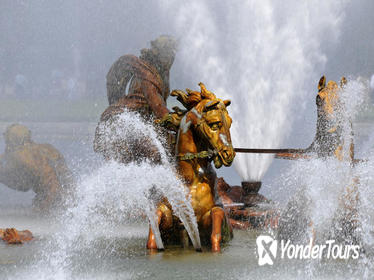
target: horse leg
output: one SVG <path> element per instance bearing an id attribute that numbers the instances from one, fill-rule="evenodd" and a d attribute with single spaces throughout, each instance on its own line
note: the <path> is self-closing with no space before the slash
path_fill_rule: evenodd
<path id="1" fill-rule="evenodd" d="M 341 220 L 341 227 L 343 231 L 342 233 L 345 238 L 357 242 L 356 239 L 358 238 L 357 234 L 357 230 L 360 226 L 358 215 L 358 211 L 359 195 L 358 186 L 359 182 L 358 178 L 354 178 L 352 183 L 346 187 L 345 192 L 341 198 L 341 206 L 342 210 L 340 210 Z"/>
<path id="2" fill-rule="evenodd" d="M 164 230 L 172 227 L 173 220 L 172 217 L 172 213 L 169 207 L 168 208 L 165 204 L 161 204 L 157 209 L 156 213 L 157 217 L 157 224 Z M 149 227 L 149 232 L 147 244 L 147 249 L 157 249 L 156 239 L 151 227 L 150 225 Z"/>
<path id="3" fill-rule="evenodd" d="M 155 234 L 154 234 L 151 226 L 149 226 L 149 232 L 147 244 L 147 249 L 158 249 L 157 246 L 156 241 Z M 157 209 L 156 213 L 158 221 L 158 225 L 160 225 L 160 222 L 162 217 L 162 213 L 160 209 Z"/>
<path id="4" fill-rule="evenodd" d="M 222 223 L 225 216 L 224 210 L 219 207 L 215 207 L 211 209 L 212 229 L 211 238 L 212 252 L 220 252 L 221 248 L 220 247 L 220 243 L 222 239 L 222 233 L 221 235 L 222 227 Z"/>

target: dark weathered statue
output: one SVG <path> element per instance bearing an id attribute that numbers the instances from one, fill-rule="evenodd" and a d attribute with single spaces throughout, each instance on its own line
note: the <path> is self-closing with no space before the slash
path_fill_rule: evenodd
<path id="1" fill-rule="evenodd" d="M 232 231 L 225 212 L 215 189 L 216 175 L 211 162 L 218 168 L 231 165 L 235 156 L 231 141 L 230 130 L 232 121 L 226 109 L 230 104 L 230 100 L 222 100 L 206 89 L 204 85 L 200 82 L 201 92 L 194 91 L 187 89 L 187 93 L 177 90 L 172 92 L 187 110 L 181 110 L 175 107 L 175 111 L 164 118 L 161 123 L 165 125 L 176 126 L 178 133 L 176 147 L 177 170 L 189 189 L 191 204 L 195 213 L 202 241 L 210 243 L 214 252 L 220 251 L 221 243 L 230 240 L 232 236 Z M 173 214 L 173 210 L 166 200 L 157 207 L 157 214 L 163 241 L 167 243 L 171 240 L 179 239 L 181 235 L 178 221 Z M 147 248 L 153 249 L 157 248 L 154 234 L 150 228 Z"/>
<path id="2" fill-rule="evenodd" d="M 50 210 L 61 203 L 64 196 L 72 186 L 72 180 L 71 173 L 66 164 L 63 156 L 52 145 L 46 144 L 39 144 L 32 141 L 31 136 L 31 132 L 26 126 L 15 124 L 8 127 L 4 135 L 6 145 L 4 154 L 0 155 L 0 182 L 8 187 L 16 190 L 25 192 L 31 189 L 36 193 L 33 204 L 37 209 L 44 212 Z"/>
<path id="3" fill-rule="evenodd" d="M 103 127 L 109 126 L 116 121 L 116 118 L 126 110 L 137 112 L 146 120 L 157 119 L 163 118 L 169 111 L 166 106 L 166 100 L 169 95 L 169 72 L 174 60 L 177 44 L 176 40 L 168 36 L 162 36 L 151 42 L 151 48 L 147 49 L 142 49 L 140 57 L 129 55 L 125 55 L 119 58 L 111 67 L 107 75 L 107 91 L 109 106 L 102 114 L 96 131 L 94 143 L 94 150 L 102 154 L 107 159 L 112 159 L 122 162 L 127 162 L 147 158 L 157 162 L 159 158 L 158 152 L 149 139 L 141 139 L 134 143 L 129 143 L 122 139 L 114 143 L 108 139 Z M 136 155 L 133 153 L 137 151 Z"/>
<path id="4" fill-rule="evenodd" d="M 241 229 L 256 228 L 265 228 L 269 227 L 274 229 L 277 228 L 278 220 L 279 217 L 277 209 L 270 203 L 272 202 L 259 193 L 261 182 L 242 182 L 240 186 L 231 186 L 222 178 L 218 178 L 217 183 L 217 191 L 223 204 L 226 209 L 229 216 L 229 221 L 233 228 Z M 269 207 L 261 207 L 261 205 L 266 205 Z"/>

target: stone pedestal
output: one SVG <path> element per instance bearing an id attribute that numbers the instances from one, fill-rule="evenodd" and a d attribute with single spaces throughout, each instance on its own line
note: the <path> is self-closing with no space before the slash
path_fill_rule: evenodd
<path id="1" fill-rule="evenodd" d="M 244 203 L 245 207 L 251 207 L 255 206 L 259 203 L 265 202 L 269 201 L 262 195 L 258 193 L 261 187 L 262 183 L 260 181 L 254 182 L 244 181 L 241 183 L 242 187 L 242 194 L 241 201 Z"/>

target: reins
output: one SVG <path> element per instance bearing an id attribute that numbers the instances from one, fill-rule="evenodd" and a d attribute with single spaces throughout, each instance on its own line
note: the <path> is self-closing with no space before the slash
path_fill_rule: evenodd
<path id="1" fill-rule="evenodd" d="M 203 159 L 205 158 L 210 159 L 214 156 L 218 154 L 219 153 L 215 150 L 206 150 L 208 151 L 203 151 L 196 153 L 191 153 L 179 154 L 177 155 L 177 159 L 180 161 L 184 161 L 196 159 Z"/>
<path id="2" fill-rule="evenodd" d="M 219 153 L 215 150 L 208 149 L 208 150 L 195 153 L 190 153 L 190 152 L 183 154 L 179 154 L 177 155 L 177 159 L 180 161 L 187 161 L 197 159 L 210 159 L 214 156 L 218 154 Z M 199 119 L 196 125 L 196 127 L 200 126 L 205 120 L 202 118 L 200 119 Z"/>

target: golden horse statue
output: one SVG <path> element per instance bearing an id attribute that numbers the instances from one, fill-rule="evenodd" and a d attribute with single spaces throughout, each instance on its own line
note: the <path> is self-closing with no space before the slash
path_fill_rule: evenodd
<path id="1" fill-rule="evenodd" d="M 189 189 L 189 194 L 194 212 L 196 217 L 200 235 L 202 242 L 209 243 L 209 236 L 213 253 L 221 250 L 221 241 L 225 242 L 232 238 L 232 231 L 223 208 L 218 201 L 215 189 L 216 174 L 211 165 L 212 160 L 217 169 L 223 165 L 228 166 L 232 164 L 235 154 L 231 141 L 230 128 L 232 121 L 226 108 L 230 105 L 231 101 L 218 99 L 214 94 L 206 89 L 204 85 L 200 82 L 201 92 L 194 91 L 187 89 L 187 93 L 176 89 L 170 94 L 177 97 L 187 110 L 183 111 L 175 106 L 175 112 L 169 114 L 160 123 L 174 125 L 177 131 L 176 153 L 177 161 L 177 171 Z M 179 222 L 173 214 L 170 204 L 166 201 L 162 201 L 158 206 L 157 211 L 158 222 L 163 240 L 167 242 L 173 239 L 178 241 L 180 234 Z M 155 237 L 150 226 L 147 248 L 152 249 L 157 249 Z"/>
<path id="2" fill-rule="evenodd" d="M 317 133 L 315 139 L 312 144 L 308 149 L 317 153 L 319 157 L 334 156 L 339 160 L 343 160 L 345 158 L 352 161 L 354 157 L 353 134 L 352 123 L 346 124 L 343 121 L 347 121 L 342 115 L 343 106 L 341 97 L 340 96 L 347 82 L 346 77 L 341 77 L 340 86 L 334 81 L 329 81 L 326 85 L 326 80 L 325 76 L 322 76 L 318 84 L 318 93 L 316 97 L 317 113 Z M 349 154 L 343 156 L 343 148 L 344 142 L 343 135 L 344 125 L 350 128 L 351 141 L 350 145 Z"/>
<path id="3" fill-rule="evenodd" d="M 318 92 L 316 96 L 317 114 L 317 119 L 316 134 L 313 142 L 307 149 L 287 149 L 292 152 L 280 152 L 276 153 L 276 158 L 287 159 L 307 159 L 311 157 L 308 153 L 314 153 L 320 158 L 324 158 L 333 156 L 339 160 L 349 160 L 353 163 L 358 162 L 354 158 L 353 130 L 351 121 L 343 117 L 343 102 L 341 96 L 341 94 L 347 83 L 347 79 L 342 77 L 339 85 L 334 81 L 330 81 L 326 83 L 326 77 L 322 76 L 318 83 Z M 344 154 L 344 140 L 349 140 L 349 151 Z M 343 129 L 349 130 L 350 139 L 343 139 Z"/>
<path id="4" fill-rule="evenodd" d="M 317 113 L 317 127 L 316 135 L 312 144 L 300 154 L 296 154 L 279 153 L 275 156 L 279 158 L 294 159 L 303 158 L 307 159 L 312 157 L 306 153 L 315 153 L 320 158 L 334 158 L 340 161 L 346 161 L 350 163 L 352 167 L 361 160 L 354 159 L 353 129 L 351 120 L 344 116 L 344 107 L 342 94 L 347 84 L 347 79 L 343 76 L 340 81 L 340 85 L 334 81 L 328 81 L 326 84 L 326 77 L 322 76 L 318 83 L 318 92 L 316 97 Z M 339 229 L 336 234 L 340 238 L 348 240 L 356 237 L 357 230 L 359 226 L 358 215 L 359 192 L 358 189 L 359 179 L 353 175 L 351 181 L 347 185 L 339 200 L 339 206 L 334 221 Z M 304 216 L 297 208 L 302 209 L 302 205 L 307 202 L 301 201 L 297 202 L 291 201 L 287 207 L 286 212 L 295 212 L 288 217 L 297 217 L 301 224 L 296 224 L 294 219 L 292 222 L 282 220 L 288 215 L 281 217 L 280 233 L 285 232 L 283 238 L 289 238 L 294 233 L 298 234 L 307 221 L 313 238 L 315 238 L 315 232 L 313 224 L 309 217 Z"/>

